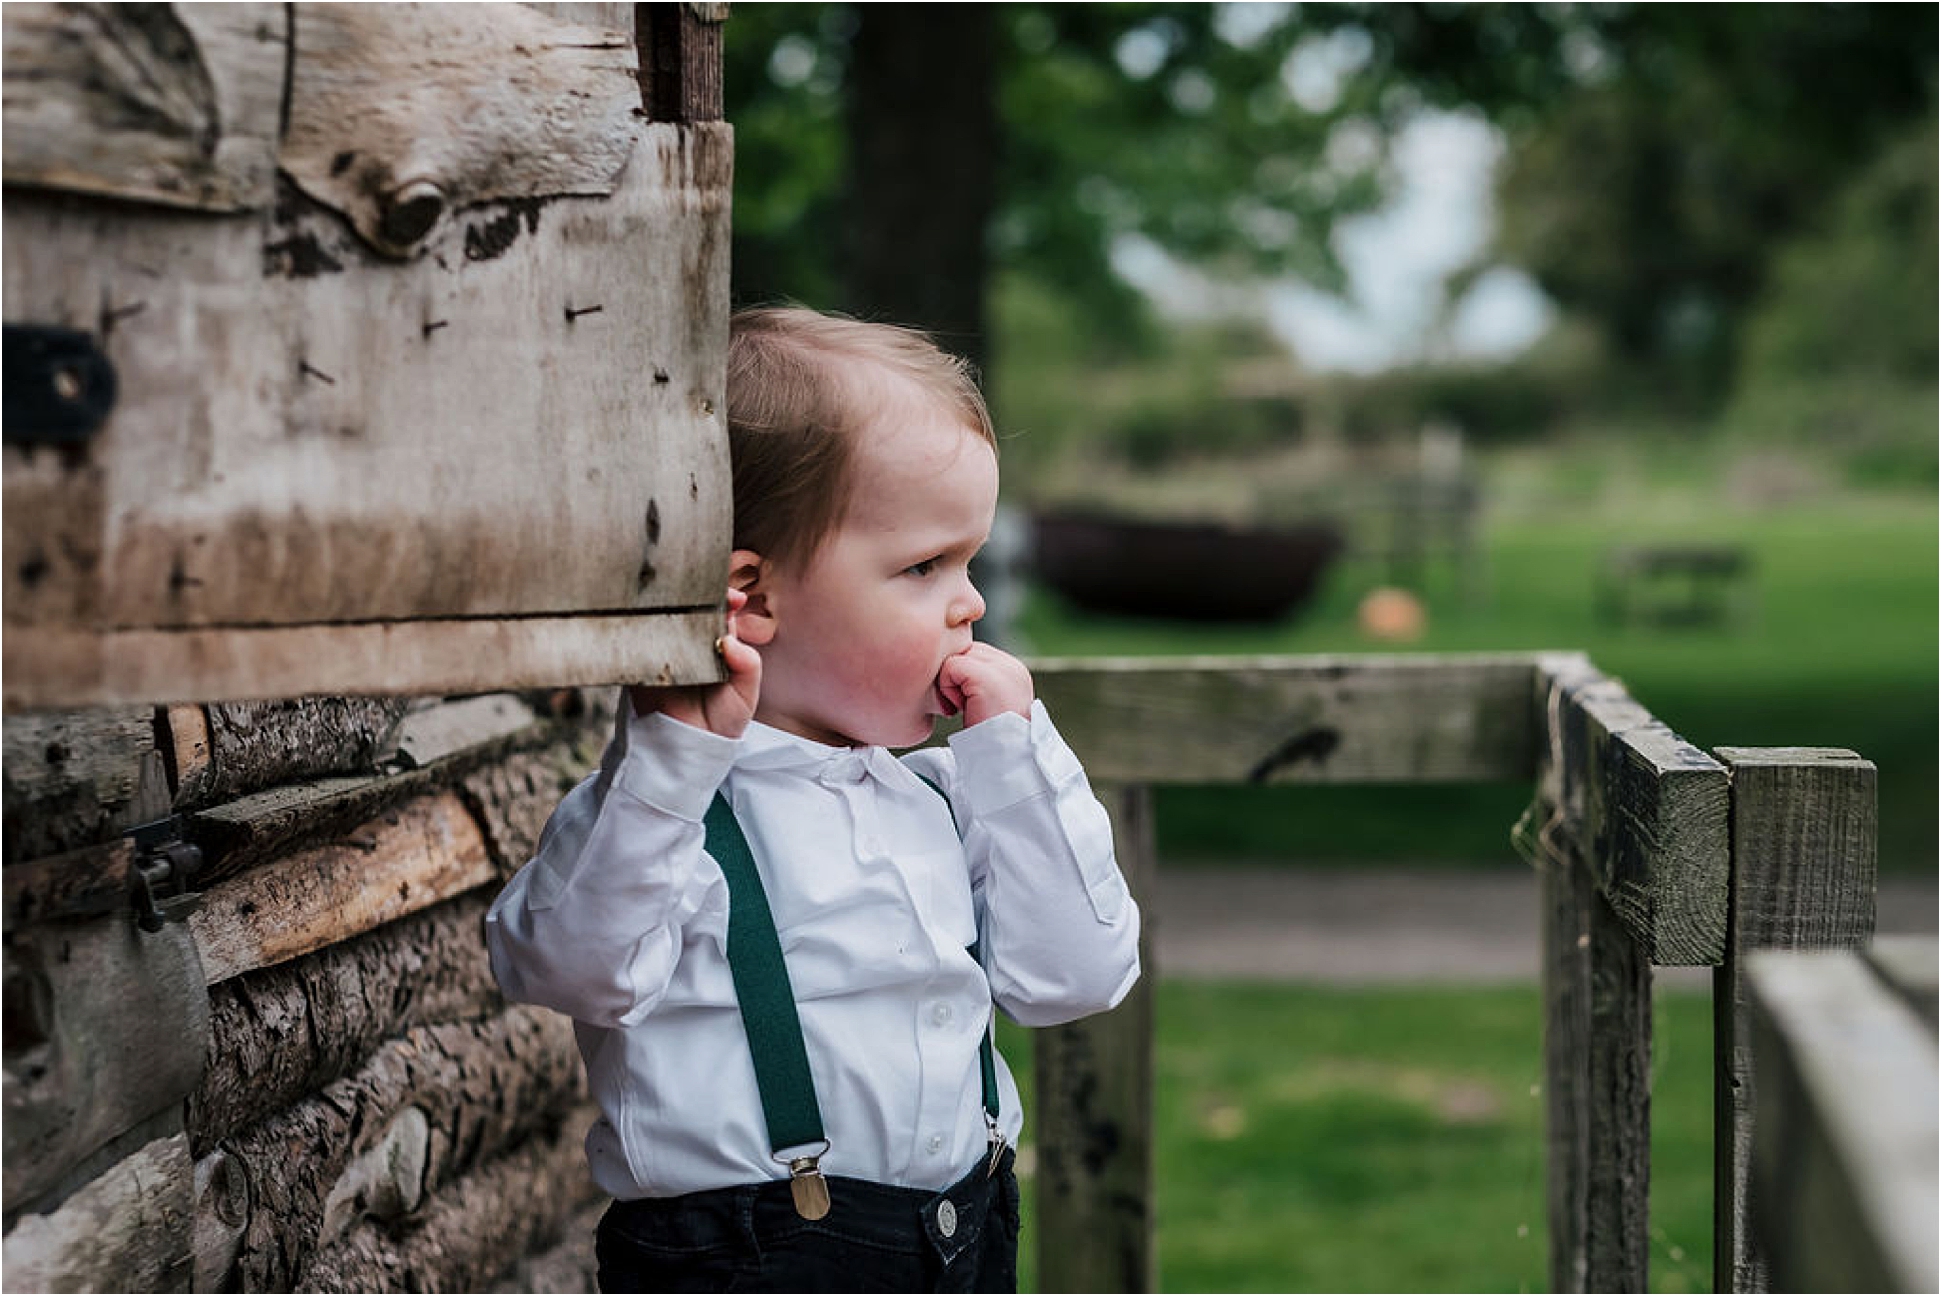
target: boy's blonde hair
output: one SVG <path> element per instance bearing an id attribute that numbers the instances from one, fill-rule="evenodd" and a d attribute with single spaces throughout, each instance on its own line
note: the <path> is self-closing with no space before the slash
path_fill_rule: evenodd
<path id="1" fill-rule="evenodd" d="M 911 329 L 826 314 L 800 307 L 763 307 L 740 310 L 731 319 L 726 384 L 733 484 L 734 547 L 754 551 L 779 565 L 806 564 L 841 520 L 848 504 L 853 444 L 873 416 L 881 412 L 900 380 L 923 398 L 936 401 L 995 449 L 997 442 L 991 419 L 968 362 L 942 351 L 926 334 Z"/>

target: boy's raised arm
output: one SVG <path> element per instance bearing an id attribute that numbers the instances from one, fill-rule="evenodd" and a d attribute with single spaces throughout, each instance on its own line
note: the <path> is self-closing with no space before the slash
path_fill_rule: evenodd
<path id="1" fill-rule="evenodd" d="M 1079 761 L 1055 729 L 1042 703 L 1033 701 L 1029 719 L 1006 713 L 967 727 L 949 740 L 956 767 L 956 796 L 965 808 L 964 840 L 973 875 L 981 883 L 984 905 L 984 956 L 995 999 L 1008 1014 L 1027 1027 L 1058 1024 L 1116 1006 L 1138 978 L 1140 914 L 1115 860 L 1109 816 L 1093 793 Z"/>
<path id="2" fill-rule="evenodd" d="M 546 825 L 536 856 L 517 873 L 487 913 L 487 940 L 494 973 L 509 998 L 550 1007 L 593 1025 L 622 1026 L 642 1018 L 664 993 L 681 947 L 683 927 L 701 915 L 725 926 L 725 894 L 718 874 L 698 868 L 704 847 L 703 815 L 734 758 L 738 743 L 662 714 L 637 715 L 623 693 L 615 736 L 603 757 L 601 769 L 568 794 Z"/>

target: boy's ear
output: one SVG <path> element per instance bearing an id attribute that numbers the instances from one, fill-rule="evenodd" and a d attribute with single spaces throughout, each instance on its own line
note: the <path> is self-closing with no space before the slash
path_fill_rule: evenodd
<path id="1" fill-rule="evenodd" d="M 758 648 L 773 639 L 776 627 L 776 609 L 772 577 L 773 569 L 771 562 L 752 550 L 738 549 L 731 554 L 729 580 L 730 588 L 743 592 L 748 600 L 732 618 L 731 627 L 739 639 Z"/>

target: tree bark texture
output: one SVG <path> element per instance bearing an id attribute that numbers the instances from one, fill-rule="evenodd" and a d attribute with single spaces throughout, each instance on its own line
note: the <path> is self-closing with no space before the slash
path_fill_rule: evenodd
<path id="1" fill-rule="evenodd" d="M 157 750 L 154 708 L 143 706 L 70 712 L 8 715 L 3 728 L 4 833 L 0 837 L 6 866 L 116 838 L 129 827 L 167 813 L 166 790 L 156 785 L 144 792 L 144 761 Z M 152 785 L 163 767 L 156 763 L 148 775 Z"/>
<path id="2" fill-rule="evenodd" d="M 501 1003 L 481 938 L 481 925 L 491 897 L 480 890 L 292 962 L 231 979 L 211 988 L 212 1047 L 206 1069 L 188 1104 L 188 1131 L 196 1157 L 205 1156 L 223 1140 L 357 1069 L 383 1042 L 415 1026 L 457 1020 L 495 1010 Z"/>
<path id="3" fill-rule="evenodd" d="M 459 785 L 460 794 L 478 822 L 491 857 L 503 876 L 509 877 L 533 857 L 546 821 L 563 797 L 598 765 L 598 748 L 573 742 L 513 756 L 485 765 L 465 777 Z"/>
<path id="4" fill-rule="evenodd" d="M 208 891 L 188 917 L 209 984 L 322 949 L 444 901 L 493 880 L 493 871 L 479 828 L 454 792 L 446 791 L 412 799 L 362 826 L 354 837 L 301 850 Z"/>
<path id="5" fill-rule="evenodd" d="M 569 1112 L 586 1100 L 583 1076 L 569 1021 L 554 1012 L 517 1007 L 487 1020 L 416 1028 L 381 1048 L 361 1070 L 225 1142 L 223 1150 L 248 1182 L 249 1219 L 241 1237 L 236 1274 L 246 1290 L 286 1290 L 309 1286 L 304 1271 L 314 1258 L 366 1218 L 408 1229 L 423 1202 L 487 1162 L 533 1141 L 548 1145 Z M 538 1214 L 567 1200 L 563 1193 L 540 1199 L 520 1197 L 517 1207 Z"/>
<path id="6" fill-rule="evenodd" d="M 598 1290 L 595 1238 L 599 1221 L 612 1202 L 602 1195 L 590 1205 L 583 1208 L 566 1224 L 560 1241 L 548 1250 L 521 1259 L 484 1289 L 497 1294 L 593 1292 Z"/>
<path id="7" fill-rule="evenodd" d="M 393 698 L 307 698 L 167 708 L 163 716 L 171 741 L 165 750 L 173 759 L 174 808 L 179 811 L 207 806 L 267 787 L 325 774 L 375 772 L 379 761 L 392 749 L 408 700 Z"/>
<path id="8" fill-rule="evenodd" d="M 334 1247 L 315 1258 L 297 1281 L 300 1290 L 327 1292 L 476 1292 L 530 1254 L 550 1250 L 600 1196 L 588 1176 L 581 1142 L 593 1113 L 582 1109 L 548 1136 L 529 1138 L 520 1149 L 490 1162 L 431 1199 L 418 1214 L 399 1222 L 367 1221 Z"/>

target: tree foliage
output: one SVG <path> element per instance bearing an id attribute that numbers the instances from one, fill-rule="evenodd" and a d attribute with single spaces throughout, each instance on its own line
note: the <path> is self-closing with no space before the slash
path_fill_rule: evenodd
<path id="1" fill-rule="evenodd" d="M 1741 322 L 1765 285 L 1779 248 L 1815 225 L 1845 181 L 1899 130 L 1932 114 L 1937 11 L 1925 5 L 1648 5 L 1614 11 L 1583 39 L 1585 83 L 1513 134 L 1500 194 L 1501 228 L 1496 254 L 1526 269 L 1562 307 L 1596 321 L 1619 358 L 1648 365 L 1700 396 L 1719 393 L 1733 372 Z"/>
<path id="2" fill-rule="evenodd" d="M 1424 108 L 1465 108 L 1500 126 L 1510 144 L 1495 257 L 1526 269 L 1565 310 L 1594 323 L 1619 358 L 1689 375 L 1695 391 L 1716 393 L 1731 370 L 1740 321 L 1764 285 L 1777 248 L 1818 219 L 1830 195 L 1898 129 L 1933 113 L 1937 13 L 1930 5 L 1656 5 L 1028 3 L 974 7 L 992 29 L 997 130 L 988 222 L 976 256 L 847 239 L 856 137 L 870 131 L 926 132 L 950 141 L 943 119 L 967 106 L 938 101 L 897 122 L 845 114 L 858 47 L 920 67 L 947 68 L 954 52 L 912 25 L 899 46 L 865 45 L 858 33 L 894 5 L 737 5 L 726 38 L 728 112 L 738 131 L 735 275 L 739 294 L 868 309 L 848 296 L 861 258 L 899 259 L 907 276 L 949 276 L 985 259 L 1068 299 L 1098 346 L 1126 348 L 1141 339 L 1142 303 L 1113 268 L 1114 247 L 1136 235 L 1216 278 L 1293 277 L 1326 289 L 1342 283 L 1331 237 L 1341 221 L 1376 207 L 1387 191 L 1389 137 Z"/>

